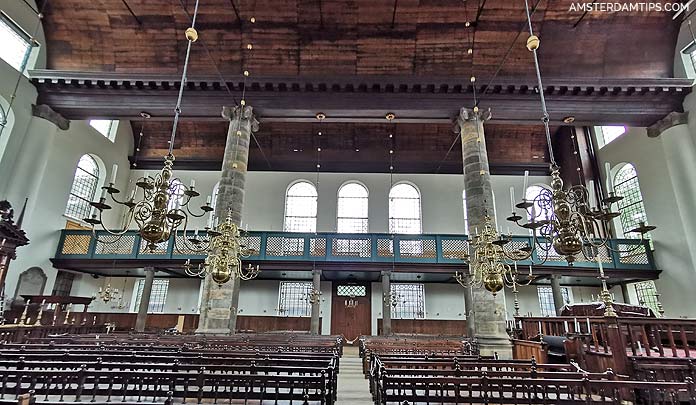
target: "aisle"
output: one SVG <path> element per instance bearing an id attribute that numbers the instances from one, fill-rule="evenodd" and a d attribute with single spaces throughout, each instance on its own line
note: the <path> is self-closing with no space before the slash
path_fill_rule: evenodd
<path id="1" fill-rule="evenodd" d="M 364 377 L 362 373 L 362 365 L 360 357 L 358 355 L 358 347 L 346 346 L 344 349 L 343 355 L 340 361 L 340 369 L 338 377 L 337 390 L 337 405 L 369 405 L 373 404 L 368 382 Z"/>

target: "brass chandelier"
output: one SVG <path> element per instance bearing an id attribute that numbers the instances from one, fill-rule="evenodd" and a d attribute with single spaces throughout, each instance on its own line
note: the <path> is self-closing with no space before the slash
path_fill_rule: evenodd
<path id="1" fill-rule="evenodd" d="M 174 143 L 181 110 L 181 102 L 187 79 L 187 72 L 192 43 L 198 39 L 198 33 L 194 27 L 198 10 L 198 0 L 195 5 L 191 26 L 184 31 L 188 42 L 183 70 L 176 105 L 168 153 L 165 157 L 163 168 L 153 177 L 146 174 L 136 180 L 135 185 L 128 198 L 120 200 L 115 196 L 121 192 L 115 187 L 117 166 L 113 167 L 109 184 L 103 187 L 99 201 L 89 203 L 96 209 L 85 221 L 91 224 L 93 231 L 97 225 L 114 238 L 101 239 L 94 233 L 99 242 L 108 244 L 117 243 L 134 223 L 137 227 L 140 235 L 147 243 L 146 248 L 151 252 L 155 250 L 158 244 L 166 241 L 181 228 L 186 233 L 190 217 L 200 218 L 213 210 L 210 199 L 201 207 L 202 213 L 193 213 L 190 209 L 192 200 L 201 194 L 195 190 L 195 180 L 187 187 L 177 178 L 173 178 L 172 168 L 175 160 L 173 153 Z M 119 204 L 126 210 L 119 230 L 113 231 L 104 226 L 103 213 L 113 208 L 110 204 Z M 196 252 L 202 251 L 194 244 L 189 244 L 185 236 L 183 242 L 189 250 Z M 107 193 L 110 199 L 107 203 Z"/>
<path id="2" fill-rule="evenodd" d="M 221 285 L 236 277 L 242 280 L 250 280 L 258 276 L 260 269 L 258 265 L 254 266 L 250 263 L 245 269 L 242 265 L 242 259 L 250 256 L 254 252 L 242 243 L 243 236 L 239 227 L 233 221 L 230 209 L 226 218 L 213 229 L 207 229 L 207 239 L 199 239 L 196 235 L 188 240 L 199 250 L 207 250 L 207 255 L 204 262 L 195 267 L 191 264 L 190 259 L 185 262 L 184 269 L 188 276 L 205 277 L 208 273 L 215 282 Z"/>
<path id="3" fill-rule="evenodd" d="M 549 117 L 544 96 L 537 52 L 541 41 L 533 32 L 528 0 L 524 0 L 530 34 L 526 44 L 527 49 L 533 53 L 538 87 L 543 115 L 542 120 L 544 126 L 550 161 L 551 176 L 550 189 L 543 188 L 541 192 L 529 202 L 524 194 L 521 202 L 514 204 L 514 194 L 511 189 L 512 215 L 506 219 L 521 227 L 530 230 L 532 235 L 531 244 L 527 249 L 528 255 L 518 260 L 530 259 L 533 253 L 537 251 L 537 259 L 542 263 L 549 259 L 549 254 L 552 250 L 564 257 L 571 266 L 578 255 L 582 255 L 589 261 L 597 261 L 602 247 L 616 252 L 608 243 L 612 220 L 621 214 L 612 210 L 612 206 L 624 198 L 615 194 L 611 187 L 610 173 L 607 173 L 608 196 L 597 206 L 593 203 L 594 190 L 581 185 L 575 185 L 565 190 L 560 174 L 560 168 L 555 160 L 551 140 L 549 125 Z M 644 240 L 645 234 L 656 227 L 640 223 L 638 227 L 627 232 L 640 234 L 640 239 Z M 517 214 L 515 208 L 522 209 L 527 215 L 527 222 L 522 223 L 523 217 Z M 626 253 L 642 248 L 645 244 L 638 244 L 634 247 L 620 253 Z M 511 235 L 501 237 L 501 245 L 511 241 Z M 528 171 L 525 175 L 523 192 L 526 194 Z M 537 213 L 547 213 L 544 218 L 538 219 Z"/>
<path id="4" fill-rule="evenodd" d="M 474 253 L 473 257 L 467 253 L 463 258 L 469 266 L 468 274 L 457 272 L 454 277 L 459 284 L 466 288 L 471 286 L 482 287 L 491 292 L 494 296 L 505 287 L 514 288 L 518 285 L 529 285 L 533 279 L 531 268 L 526 282 L 518 282 L 519 276 L 516 261 L 520 257 L 524 257 L 528 251 L 524 248 L 508 252 L 503 247 L 506 242 L 498 234 L 490 216 L 486 213 L 484 226 L 482 232 L 476 232 L 469 246 Z"/>
<path id="5" fill-rule="evenodd" d="M 121 295 L 118 288 L 112 288 L 109 282 L 106 286 L 102 287 L 100 286 L 94 298 L 98 298 L 97 297 L 105 303 L 107 303 L 113 300 L 118 299 Z"/>

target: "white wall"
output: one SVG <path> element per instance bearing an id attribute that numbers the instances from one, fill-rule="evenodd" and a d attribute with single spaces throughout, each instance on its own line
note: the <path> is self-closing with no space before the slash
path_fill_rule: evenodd
<path id="1" fill-rule="evenodd" d="M 421 204 L 423 233 L 464 234 L 464 221 L 462 201 L 463 175 L 407 174 L 409 175 L 394 175 L 394 183 L 407 181 L 415 185 L 421 192 Z M 390 178 L 388 174 L 362 173 L 324 173 L 319 176 L 317 232 L 336 232 L 337 196 L 339 188 L 348 181 L 359 181 L 367 187 L 369 192 L 369 231 L 375 233 L 388 233 L 388 196 L 390 188 Z M 285 205 L 285 194 L 289 186 L 299 180 L 306 180 L 316 184 L 316 173 L 270 172 L 255 172 L 247 173 L 243 222 L 249 223 L 249 230 L 282 231 Z M 522 180 L 520 176 L 492 176 L 492 185 L 496 198 L 496 209 L 499 225 L 506 227 L 508 223 L 505 219 L 510 213 L 509 187 L 514 185 L 517 199 L 521 199 Z M 189 185 L 192 178 L 196 180 L 196 188 L 202 194 L 192 204 L 196 209 L 203 204 L 220 178 L 220 171 L 175 171 L 175 177 L 179 177 L 183 183 Z M 530 176 L 530 184 L 548 183 L 548 178 L 543 176 Z M 146 172 L 142 170 L 133 170 L 131 177 L 132 183 Z M 194 226 L 202 227 L 207 224 L 207 217 L 193 221 Z M 514 232 L 521 233 L 522 229 L 510 228 Z"/>

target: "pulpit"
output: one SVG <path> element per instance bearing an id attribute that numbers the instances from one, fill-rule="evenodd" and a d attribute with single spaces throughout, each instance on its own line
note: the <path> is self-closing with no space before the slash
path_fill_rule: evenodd
<path id="1" fill-rule="evenodd" d="M 5 288 L 5 281 L 9 266 L 10 261 L 16 258 L 16 248 L 30 244 L 29 240 L 26 236 L 25 232 L 21 229 L 22 222 L 27 201 L 25 200 L 24 206 L 20 215 L 16 223 L 14 221 L 14 211 L 11 205 L 8 201 L 4 200 L 0 202 L 0 295 L 4 306 Z"/>

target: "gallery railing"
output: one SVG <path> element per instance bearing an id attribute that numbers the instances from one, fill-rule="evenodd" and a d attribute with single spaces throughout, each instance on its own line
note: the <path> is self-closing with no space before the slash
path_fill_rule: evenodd
<path id="1" fill-rule="evenodd" d="M 280 260 L 299 261 L 389 262 L 408 263 L 461 264 L 463 256 L 468 249 L 468 241 L 466 235 L 396 235 L 375 233 L 361 234 L 319 233 L 305 233 L 252 231 L 244 238 L 246 247 L 252 251 L 249 261 L 276 261 Z M 199 259 L 204 256 L 187 250 L 182 242 L 183 233 L 176 234 L 177 244 L 173 238 L 160 244 L 154 252 L 148 251 L 145 244 L 136 231 L 129 231 L 118 240 L 105 232 L 99 233 L 99 239 L 115 243 L 101 243 L 89 230 L 62 230 L 55 259 L 139 259 L 172 260 Z M 612 249 L 624 251 L 642 244 L 629 254 L 616 252 L 605 248 L 599 253 L 605 269 L 655 269 L 652 252 L 647 243 L 632 239 L 612 239 L 609 244 Z M 563 257 L 552 251 L 543 266 L 560 267 L 568 266 Z M 531 238 L 524 236 L 514 236 L 509 248 L 525 246 Z M 598 265 L 594 262 L 578 260 L 574 267 L 592 268 Z M 530 261 L 521 261 L 519 265 L 528 265 Z M 533 255 L 534 262 L 540 261 Z"/>

